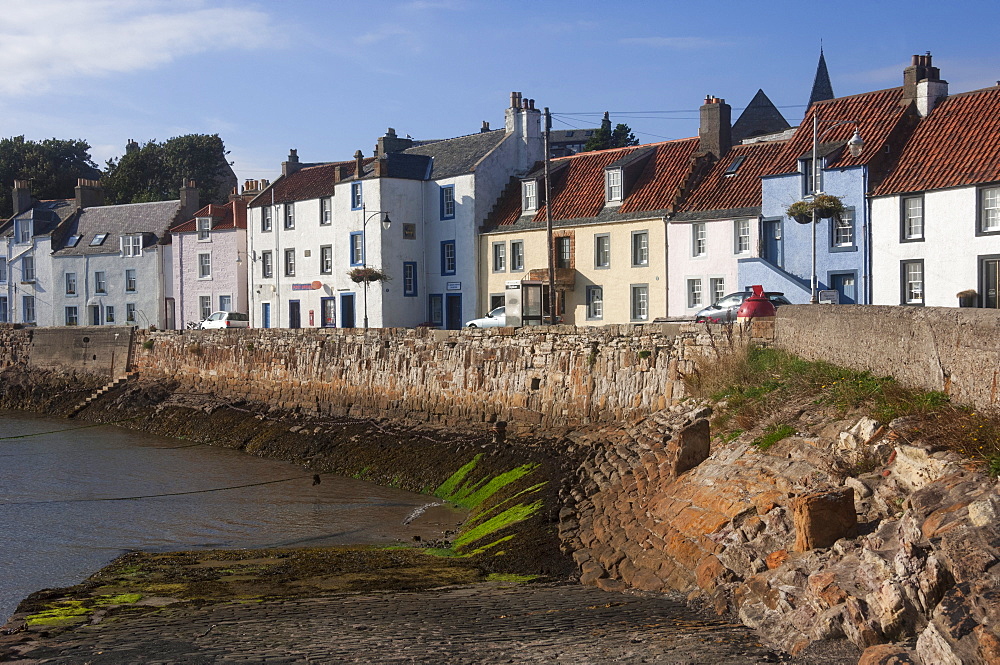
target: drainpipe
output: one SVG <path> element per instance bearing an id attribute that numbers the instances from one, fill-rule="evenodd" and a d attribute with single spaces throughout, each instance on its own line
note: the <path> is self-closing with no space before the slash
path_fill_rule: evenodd
<path id="1" fill-rule="evenodd" d="M 669 256 L 669 223 L 671 215 L 668 214 L 663 217 L 664 231 L 664 278 L 665 282 L 664 286 L 665 304 L 664 317 L 669 319 L 670 313 L 670 304 L 669 300 L 670 288 L 669 273 L 670 275 Z"/>
<path id="2" fill-rule="evenodd" d="M 871 281 L 872 244 L 870 219 L 871 215 L 871 207 L 872 203 L 871 198 L 868 194 L 868 170 L 866 166 L 863 169 L 863 191 L 865 192 L 864 199 L 865 203 L 863 207 L 864 211 L 863 234 L 865 245 L 862 255 L 863 261 L 863 278 L 865 301 L 863 304 L 870 305 L 873 303 L 873 285 Z"/>

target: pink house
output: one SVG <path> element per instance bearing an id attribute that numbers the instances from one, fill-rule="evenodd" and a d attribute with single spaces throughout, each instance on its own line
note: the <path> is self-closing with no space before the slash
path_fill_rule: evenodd
<path id="1" fill-rule="evenodd" d="M 194 216 L 170 229 L 173 241 L 173 284 L 178 316 L 177 326 L 182 329 L 192 322 L 197 323 L 216 311 L 248 312 L 248 275 L 246 202 L 241 198 L 235 198 L 225 205 L 210 204 L 197 211 Z"/>

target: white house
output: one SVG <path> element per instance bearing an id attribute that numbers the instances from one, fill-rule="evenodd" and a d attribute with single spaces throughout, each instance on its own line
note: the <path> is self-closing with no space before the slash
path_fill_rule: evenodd
<path id="1" fill-rule="evenodd" d="M 875 190 L 871 203 L 873 246 L 874 303 L 882 304 L 957 306 L 959 292 L 975 291 L 965 304 L 989 308 L 1000 308 L 1000 86 L 945 97 L 947 84 L 932 77 L 923 84 L 920 112 L 924 117 L 904 148 L 893 171 Z"/>
<path id="2" fill-rule="evenodd" d="M 526 173 L 543 155 L 539 111 L 518 93 L 512 93 L 504 128 L 451 139 L 423 143 L 397 137 L 392 128 L 379 141 L 374 158 L 364 158 L 359 150 L 352 161 L 309 165 L 300 163 L 294 150 L 283 165 L 283 174 L 250 202 L 248 212 L 251 324 L 256 327 L 353 327 L 367 324 L 372 327 L 411 326 L 426 322 L 453 329 L 477 315 L 477 231 L 511 178 Z M 354 282 L 347 273 L 364 267 L 381 269 L 390 279 L 384 282 Z"/>
<path id="3" fill-rule="evenodd" d="M 193 218 L 184 221 L 170 229 L 172 251 L 173 294 L 178 318 L 177 327 L 184 328 L 187 324 L 203 320 L 215 311 L 248 312 L 248 272 L 246 220 L 246 200 L 234 196 L 226 205 L 210 204 L 195 212 Z"/>
<path id="4" fill-rule="evenodd" d="M 48 294 L 53 312 L 53 325 L 120 325 L 174 329 L 176 323 L 169 228 L 192 214 L 197 207 L 197 189 L 190 183 L 181 189 L 181 200 L 105 206 L 92 204 L 101 200 L 98 182 L 89 182 L 85 188 L 77 187 L 77 212 L 64 224 L 49 260 L 52 266 L 52 287 Z"/>
<path id="5" fill-rule="evenodd" d="M 20 323 L 45 326 L 64 325 L 63 320 L 53 307 L 53 292 L 58 288 L 50 258 L 54 241 L 58 241 L 61 229 L 77 210 L 74 199 L 37 202 L 31 197 L 28 181 L 15 181 L 13 189 L 14 215 L 0 226 L 0 323 Z"/>

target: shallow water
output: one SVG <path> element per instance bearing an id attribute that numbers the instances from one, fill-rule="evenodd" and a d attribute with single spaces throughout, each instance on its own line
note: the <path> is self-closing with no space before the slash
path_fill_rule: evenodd
<path id="1" fill-rule="evenodd" d="M 324 475 L 320 484 L 313 485 L 313 473 L 291 463 L 257 458 L 240 452 L 156 436 L 110 426 L 89 426 L 82 421 L 45 418 L 19 412 L 0 411 L 0 625 L 14 610 L 19 601 L 35 590 L 76 584 L 121 553 L 131 550 L 163 551 L 204 548 L 243 548 L 385 543 L 434 538 L 461 522 L 464 514 L 429 497 L 347 478 Z"/>

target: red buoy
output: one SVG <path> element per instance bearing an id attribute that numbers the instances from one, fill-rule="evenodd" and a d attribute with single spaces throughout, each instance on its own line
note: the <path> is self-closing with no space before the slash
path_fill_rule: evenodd
<path id="1" fill-rule="evenodd" d="M 773 320 L 776 312 L 775 306 L 767 297 L 764 292 L 762 285 L 751 285 L 752 295 L 744 301 L 737 311 L 737 321 L 741 323 L 745 323 L 751 320 Z"/>

